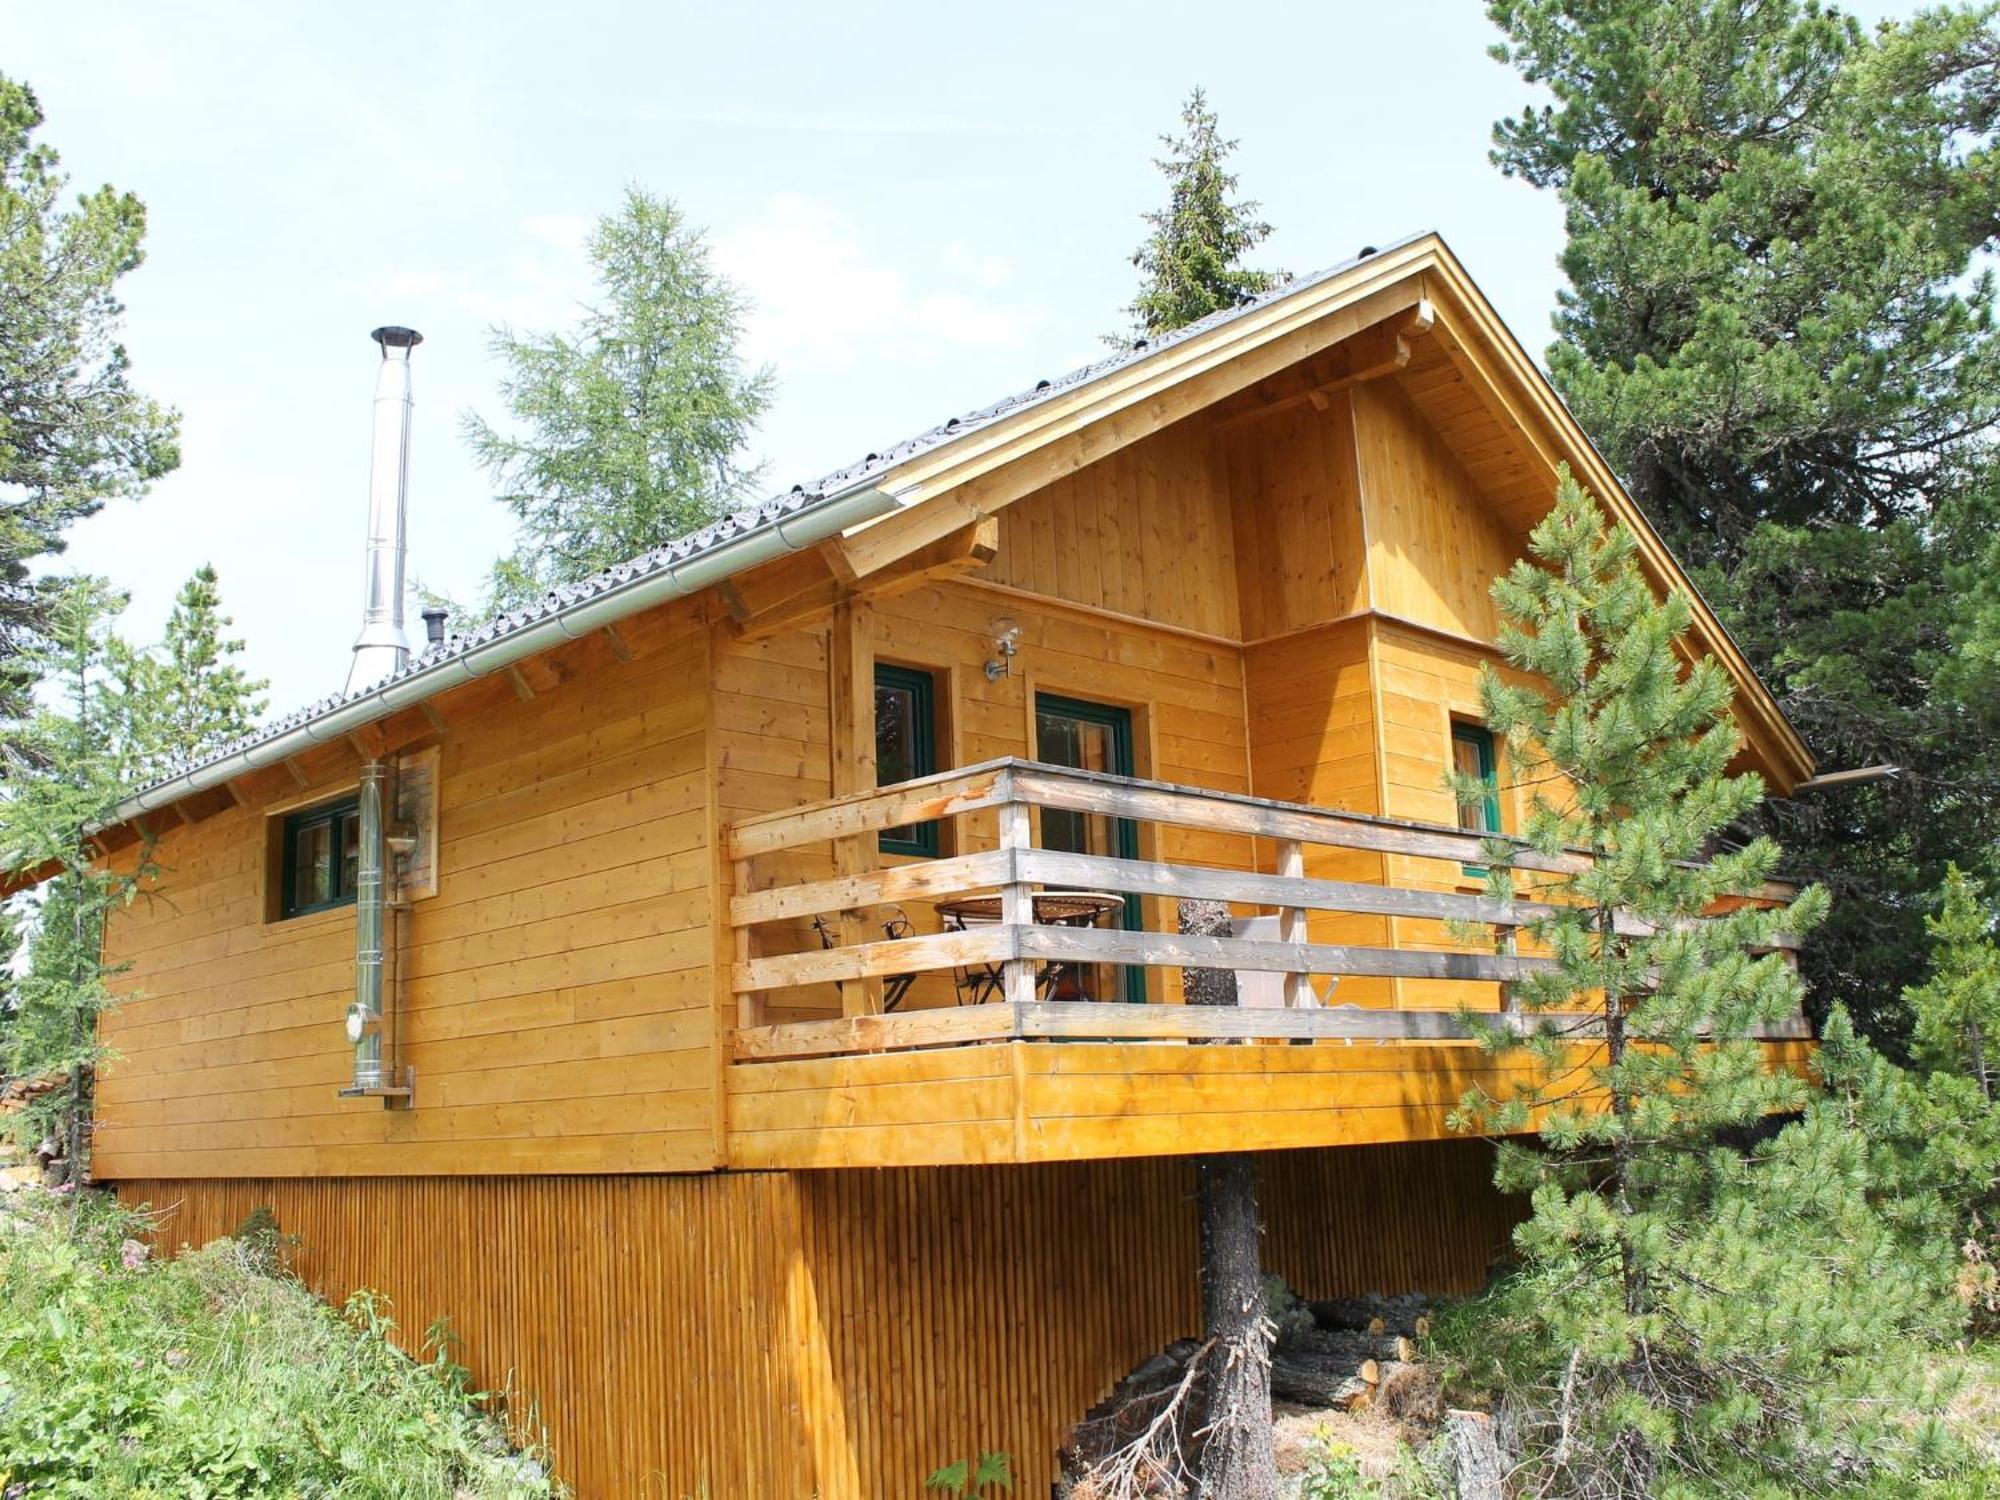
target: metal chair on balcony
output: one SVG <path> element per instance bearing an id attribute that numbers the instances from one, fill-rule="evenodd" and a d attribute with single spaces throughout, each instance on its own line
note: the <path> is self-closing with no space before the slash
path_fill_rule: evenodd
<path id="1" fill-rule="evenodd" d="M 894 1012 L 908 994 L 918 977 L 915 972 L 887 976 L 883 978 L 883 1013 Z M 893 907 L 882 925 L 885 937 L 890 940 L 901 940 L 914 935 L 914 926 L 902 908 Z M 814 917 L 811 924 L 820 939 L 822 949 L 830 950 L 841 946 L 838 934 L 825 913 Z"/>

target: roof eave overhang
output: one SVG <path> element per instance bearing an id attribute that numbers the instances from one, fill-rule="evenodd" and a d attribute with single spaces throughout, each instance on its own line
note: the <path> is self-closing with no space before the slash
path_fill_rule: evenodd
<path id="1" fill-rule="evenodd" d="M 1702 648 L 1731 676 L 1746 735 L 1776 778 L 1775 792 L 1784 797 L 1816 773 L 1815 758 L 1745 654 L 1538 366 L 1516 340 L 1471 277 L 1441 239 L 1434 239 L 1435 263 L 1428 284 L 1433 295 L 1480 334 L 1515 389 L 1531 401 L 1533 413 L 1542 421 L 1557 456 L 1636 538 L 1643 566 L 1659 585 L 1680 591 L 1692 604 L 1695 634 Z"/>

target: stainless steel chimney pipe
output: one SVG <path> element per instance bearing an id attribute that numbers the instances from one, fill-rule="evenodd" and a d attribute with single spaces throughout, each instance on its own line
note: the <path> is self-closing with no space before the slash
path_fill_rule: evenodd
<path id="1" fill-rule="evenodd" d="M 372 330 L 382 355 L 375 388 L 363 626 L 355 642 L 345 692 L 350 695 L 380 683 L 404 667 L 410 651 L 403 627 L 403 612 L 409 455 L 412 401 L 410 355 L 423 336 L 412 329 L 390 325 Z"/>

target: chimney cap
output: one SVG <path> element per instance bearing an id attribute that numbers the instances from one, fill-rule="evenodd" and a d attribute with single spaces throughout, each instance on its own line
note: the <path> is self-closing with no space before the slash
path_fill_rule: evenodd
<path id="1" fill-rule="evenodd" d="M 434 606 L 421 610 L 421 617 L 425 625 L 428 643 L 432 645 L 442 644 L 446 637 L 446 623 L 449 613 L 445 608 Z"/>
<path id="2" fill-rule="evenodd" d="M 385 325 L 372 330 L 370 336 L 383 349 L 385 356 L 389 348 L 413 348 L 423 341 L 423 336 L 417 330 L 397 325 Z"/>

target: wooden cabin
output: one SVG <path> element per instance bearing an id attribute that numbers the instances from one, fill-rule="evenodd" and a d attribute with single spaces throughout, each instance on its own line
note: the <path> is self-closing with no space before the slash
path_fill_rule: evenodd
<path id="1" fill-rule="evenodd" d="M 1480 836 L 1516 827 L 1522 799 L 1480 718 L 1477 671 L 1495 657 L 1490 580 L 1520 554 L 1566 463 L 1638 537 L 1659 588 L 1693 590 L 1445 244 L 1423 235 L 941 427 L 474 632 L 424 649 L 379 682 L 315 706 L 127 802 L 103 837 L 109 859 L 134 862 L 146 840 L 158 873 L 107 935 L 128 1001 L 106 1019 L 94 1175 L 163 1212 L 162 1238 L 199 1243 L 269 1205 L 316 1286 L 383 1290 L 409 1331 L 448 1316 L 481 1383 L 509 1389 L 582 1495 L 909 1497 L 936 1466 L 979 1449 L 1010 1452 L 1024 1496 L 1047 1493 L 1062 1433 L 1136 1363 L 1196 1327 L 1191 1153 L 1261 1150 L 1267 1264 L 1307 1294 L 1477 1288 L 1519 1212 L 1489 1188 L 1489 1147 L 1453 1136 L 1445 1115 L 1474 1081 L 1504 1088 L 1507 1068 L 1464 1040 L 1460 1005 L 1500 1010 L 1523 964 L 1479 882 Z M 1813 773 L 1808 751 L 1698 597 L 1697 642 L 1733 673 L 1749 763 L 1782 795 Z M 382 989 L 348 1036 L 371 838 L 389 853 Z M 1236 1009 L 1182 1004 L 1187 967 L 1239 970 Z M 1181 896 L 1230 902 L 1230 935 L 1182 936 Z M 1487 775 L 1493 795 L 1462 807 L 1445 788 L 1448 766 Z M 1452 942 L 1449 920 L 1494 922 L 1495 944 Z M 1804 1047 L 1796 1027 L 1768 1042 L 1776 1063 Z"/>

